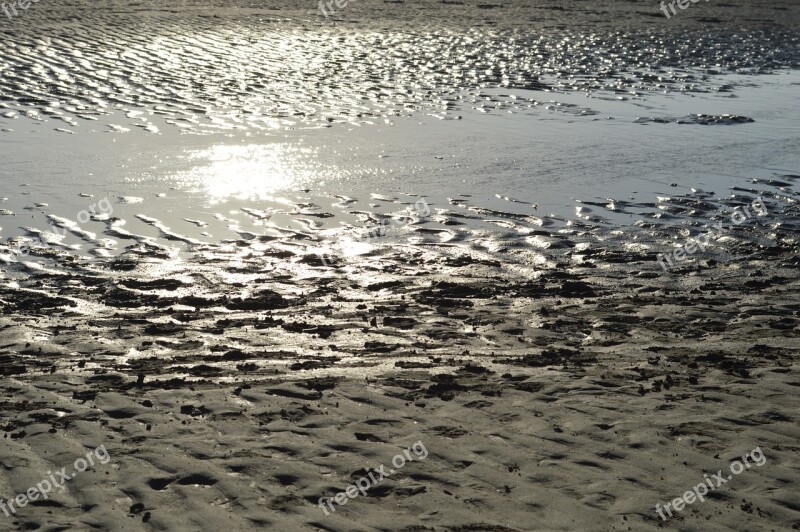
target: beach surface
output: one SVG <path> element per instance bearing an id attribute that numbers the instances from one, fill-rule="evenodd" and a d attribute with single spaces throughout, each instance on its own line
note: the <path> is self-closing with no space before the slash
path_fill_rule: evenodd
<path id="1" fill-rule="evenodd" d="M 37 3 L 0 27 L 6 38 L 0 61 L 0 309 L 0 429 L 0 530 L 681 530 L 800 530 L 800 443 L 798 358 L 800 354 L 800 114 L 797 110 L 800 8 L 788 1 L 696 3 L 667 21 L 654 1 L 446 3 L 358 0 L 325 19 L 311 3 L 75 2 Z M 68 476 L 43 498 L 23 495 L 64 468 Z M 101 445 L 110 458 L 78 472 L 73 464 Z M 678 510 L 673 501 L 705 482 L 706 496 Z M 363 492 L 348 487 L 369 478 Z"/>

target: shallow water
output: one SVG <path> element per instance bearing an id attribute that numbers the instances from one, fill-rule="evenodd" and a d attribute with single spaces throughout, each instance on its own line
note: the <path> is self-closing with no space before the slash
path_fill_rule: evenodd
<path id="1" fill-rule="evenodd" d="M 669 24 L 625 3 L 607 2 L 600 11 L 578 9 L 568 14 L 550 5 L 455 6 L 450 4 L 354 4 L 327 21 L 300 3 L 270 9 L 197 2 L 170 11 L 151 4 L 68 2 L 55 11 L 38 4 L 13 21 L 0 63 L 3 200 L 0 204 L 0 230 L 8 255 L 17 257 L 5 268 L 10 275 L 75 257 L 98 264 L 120 254 L 194 263 L 199 252 L 261 253 L 268 242 L 290 243 L 294 253 L 313 261 L 317 252 L 357 258 L 398 244 L 446 244 L 495 261 L 508 247 L 536 254 L 544 246 L 542 233 L 580 222 L 634 228 L 661 196 L 707 194 L 716 202 L 725 201 L 733 187 L 799 173 L 797 92 L 798 34 L 775 24 L 763 24 L 743 5 L 701 6 Z M 388 215 L 396 222 L 389 237 L 357 240 Z M 778 11 L 787 22 L 796 14 L 777 1 L 761 7 L 760 14 Z M 408 208 L 422 196 L 434 212 L 420 219 Z M 102 200 L 114 206 L 92 217 L 85 213 Z M 724 20 L 750 16 L 744 28 Z M 399 9 L 401 18 L 387 17 L 382 9 Z M 20 256 L 19 250 L 33 244 L 33 252 Z M 431 10 L 447 16 L 431 19 Z M 627 204 L 629 209 L 602 207 Z"/>
<path id="2" fill-rule="evenodd" d="M 8 522 L 21 529 L 150 527 L 168 530 L 431 529 L 484 530 L 662 528 L 651 507 L 759 444 L 769 458 L 769 467 L 738 477 L 736 487 L 670 523 L 698 529 L 796 529 L 796 359 L 800 318 L 800 181 L 797 50 L 800 9 L 788 0 L 702 2 L 667 22 L 651 0 L 433 2 L 429 0 L 359 0 L 325 20 L 312 2 L 155 2 L 42 0 L 10 24 L 0 19 L 0 315 L 3 406 L 0 502 L 103 442 L 114 463 L 79 475 L 44 504 L 30 504 Z M 429 445 L 431 456 L 324 520 L 316 503 L 361 475 L 366 465 L 412 437 Z M 721 224 L 726 227 L 683 261 L 674 254 Z M 752 215 L 734 224 L 734 211 Z"/>

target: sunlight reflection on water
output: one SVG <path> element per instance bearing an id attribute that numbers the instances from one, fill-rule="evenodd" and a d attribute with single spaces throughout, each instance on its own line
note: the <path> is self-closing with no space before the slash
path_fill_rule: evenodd
<path id="1" fill-rule="evenodd" d="M 331 170 L 317 162 L 317 150 L 292 144 L 275 143 L 269 144 L 234 145 L 215 145 L 208 149 L 192 152 L 189 157 L 195 164 L 194 168 L 177 176 L 178 180 L 187 185 L 199 189 L 208 195 L 213 203 L 232 198 L 245 200 L 250 199 L 254 200 L 271 198 L 274 193 L 279 191 L 303 188 L 317 188 L 325 184 L 325 177 L 331 174 Z"/>

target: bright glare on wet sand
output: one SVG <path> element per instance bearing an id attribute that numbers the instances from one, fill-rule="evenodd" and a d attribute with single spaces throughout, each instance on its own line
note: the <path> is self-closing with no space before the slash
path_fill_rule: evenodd
<path id="1" fill-rule="evenodd" d="M 789 530 L 800 528 L 797 398 L 800 316 L 799 6 L 788 0 L 691 2 L 522 0 L 389 0 L 260 2 L 201 0 L 175 3 L 72 0 L 2 4 L 0 70 L 0 391 L 4 392 L 0 412 L 0 530 L 278 530 L 282 531 Z"/>

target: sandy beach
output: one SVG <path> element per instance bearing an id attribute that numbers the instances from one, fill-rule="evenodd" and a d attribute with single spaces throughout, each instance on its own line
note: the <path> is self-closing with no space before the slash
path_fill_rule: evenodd
<path id="1" fill-rule="evenodd" d="M 787 1 L 695 3 L 668 21 L 655 2 L 451 2 L 358 0 L 324 18 L 312 3 L 68 2 L 56 8 L 42 0 L 0 27 L 8 39 L 0 63 L 0 181 L 0 373 L 1 409 L 0 530 L 280 530 L 285 531 L 800 530 L 800 379 L 800 130 L 796 105 L 800 8 Z"/>

